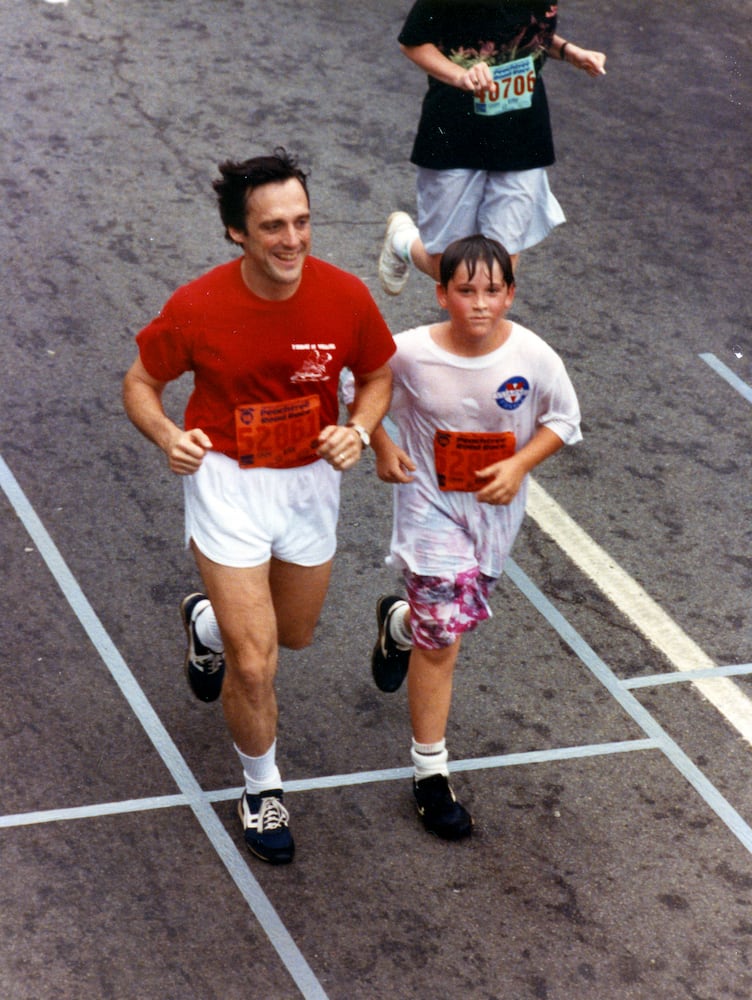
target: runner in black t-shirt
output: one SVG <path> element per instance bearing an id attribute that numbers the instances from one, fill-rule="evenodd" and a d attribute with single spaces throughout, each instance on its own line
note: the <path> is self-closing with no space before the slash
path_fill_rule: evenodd
<path id="1" fill-rule="evenodd" d="M 417 186 L 418 226 L 404 211 L 391 214 L 378 267 L 382 285 L 389 294 L 398 295 L 407 280 L 410 262 L 437 281 L 439 256 L 451 241 L 478 232 L 500 240 L 516 261 L 520 251 L 541 241 L 557 225 L 564 221 L 564 213 L 549 188 L 546 169 L 555 159 L 546 94 L 541 71 L 548 56 L 569 62 L 594 77 L 605 74 L 605 54 L 578 47 L 557 34 L 557 4 L 508 0 L 416 0 L 398 37 L 402 51 L 430 77 L 410 161 L 418 167 Z"/>

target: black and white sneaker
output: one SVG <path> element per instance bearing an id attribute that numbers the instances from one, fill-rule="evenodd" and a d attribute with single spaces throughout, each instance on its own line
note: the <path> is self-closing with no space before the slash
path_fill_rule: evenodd
<path id="1" fill-rule="evenodd" d="M 238 804 L 238 814 L 243 825 L 245 842 L 251 852 L 260 859 L 274 865 L 290 864 L 294 855 L 294 843 L 289 827 L 289 814 L 283 803 L 283 794 L 281 789 L 265 790 L 259 795 L 254 795 L 244 792 Z"/>
<path id="2" fill-rule="evenodd" d="M 403 682 L 408 670 L 411 647 L 402 647 L 391 637 L 389 623 L 394 613 L 408 603 L 398 596 L 382 596 L 377 600 L 376 611 L 378 630 L 378 638 L 372 654 L 372 674 L 377 687 L 384 692 L 391 693 L 397 691 Z"/>
<path id="3" fill-rule="evenodd" d="M 200 593 L 193 593 L 182 601 L 180 610 L 188 641 L 184 664 L 185 672 L 190 687 L 196 697 L 202 701 L 209 702 L 216 700 L 220 696 L 225 669 L 224 654 L 216 652 L 203 645 L 196 634 L 194 623 L 196 617 L 209 603 L 207 596 Z"/>
<path id="4" fill-rule="evenodd" d="M 474 821 L 466 809 L 456 800 L 447 776 L 440 773 L 418 781 L 414 779 L 413 789 L 418 811 L 426 830 L 444 840 L 455 841 L 471 835 Z"/>

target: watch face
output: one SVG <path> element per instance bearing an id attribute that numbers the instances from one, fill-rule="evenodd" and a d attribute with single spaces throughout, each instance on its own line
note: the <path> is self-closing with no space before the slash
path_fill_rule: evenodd
<path id="1" fill-rule="evenodd" d="M 347 425 L 355 430 L 359 437 L 364 448 L 368 447 L 370 443 L 370 436 L 366 430 L 360 426 L 353 423 Z"/>

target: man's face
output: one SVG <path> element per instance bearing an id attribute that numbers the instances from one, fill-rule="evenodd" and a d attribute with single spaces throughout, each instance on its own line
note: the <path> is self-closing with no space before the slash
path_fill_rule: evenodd
<path id="1" fill-rule="evenodd" d="M 252 191 L 246 205 L 246 231 L 230 230 L 232 236 L 244 249 L 243 276 L 252 291 L 264 299 L 285 299 L 294 294 L 300 283 L 304 261 L 310 250 L 310 211 L 304 187 L 296 178 L 265 184 Z"/>

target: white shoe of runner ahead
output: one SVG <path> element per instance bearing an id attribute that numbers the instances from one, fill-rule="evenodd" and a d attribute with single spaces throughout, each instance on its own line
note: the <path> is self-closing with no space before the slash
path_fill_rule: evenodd
<path id="1" fill-rule="evenodd" d="M 410 264 L 398 255 L 394 248 L 393 243 L 394 236 L 399 230 L 407 228 L 414 230 L 415 224 L 408 214 L 398 210 L 388 217 L 385 235 L 378 266 L 379 278 L 384 291 L 393 296 L 399 295 L 408 280 Z"/>

